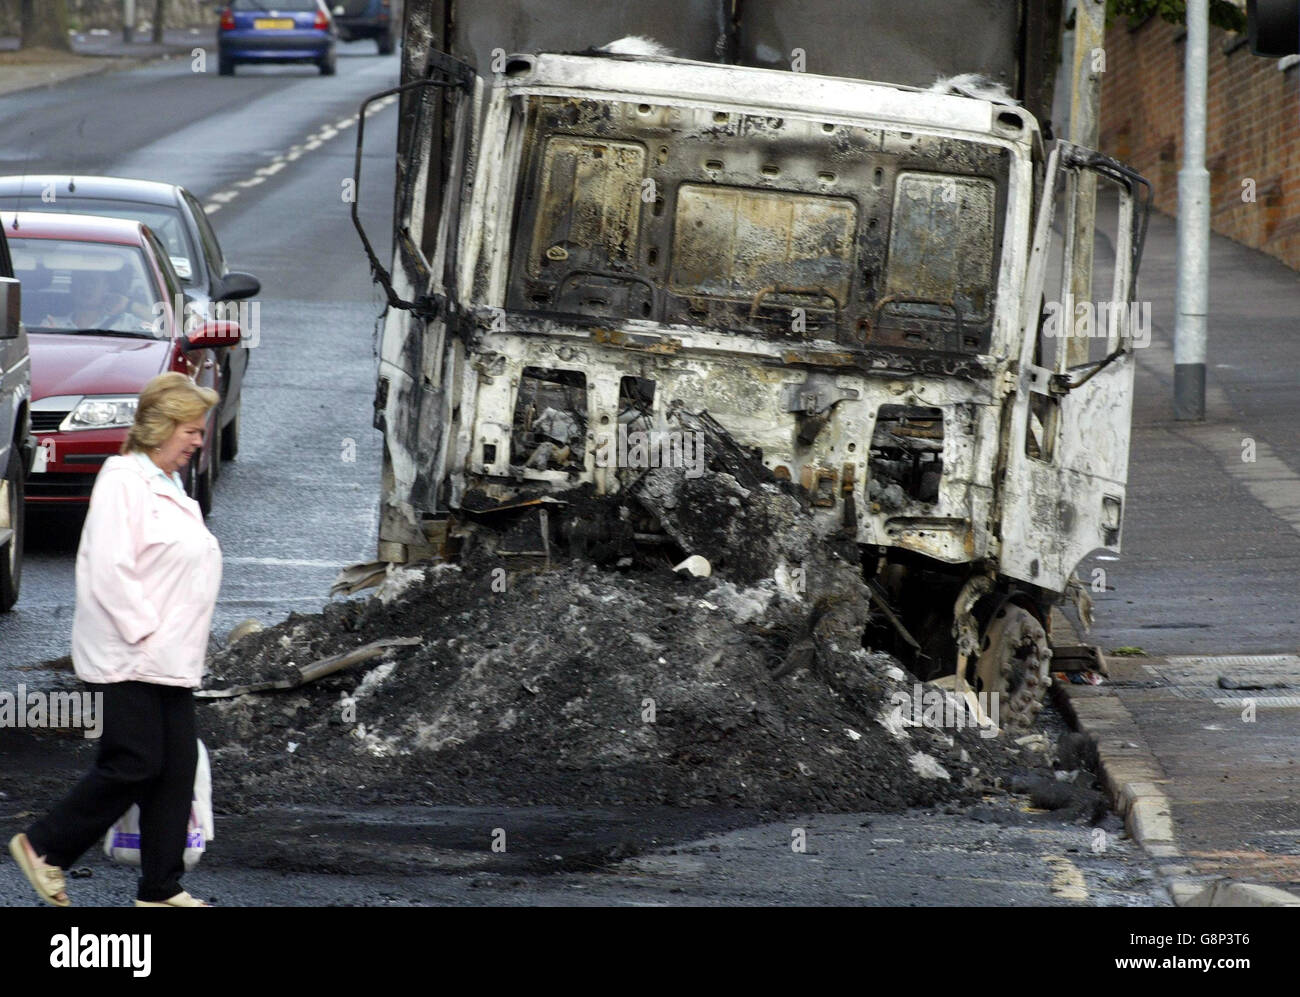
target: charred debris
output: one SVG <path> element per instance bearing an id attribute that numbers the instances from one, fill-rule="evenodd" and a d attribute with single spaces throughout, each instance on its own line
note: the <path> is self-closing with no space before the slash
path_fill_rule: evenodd
<path id="1" fill-rule="evenodd" d="M 884 602 L 854 540 L 817 535 L 806 489 L 777 477 L 708 416 L 676 410 L 672 426 L 702 447 L 702 474 L 667 465 L 619 469 L 620 491 L 597 497 L 590 486 L 499 501 L 468 494 L 444 562 L 386 569 L 377 596 L 333 602 L 318 616 L 294 615 L 276 627 L 245 634 L 215 655 L 201 698 L 220 796 L 234 810 L 279 802 L 345 798 L 388 803 L 600 805 L 724 805 L 760 812 L 853 811 L 968 804 L 1001 789 L 1060 784 L 1049 806 L 1088 821 L 1105 810 L 1086 770 L 1061 782 L 1051 737 L 1014 731 L 997 736 L 980 710 L 908 673 L 890 650 L 902 643 L 914 662 L 924 654 Z M 570 446 L 557 407 L 539 396 L 532 422 L 534 449 Z M 926 471 L 908 467 L 899 481 L 921 488 Z"/>

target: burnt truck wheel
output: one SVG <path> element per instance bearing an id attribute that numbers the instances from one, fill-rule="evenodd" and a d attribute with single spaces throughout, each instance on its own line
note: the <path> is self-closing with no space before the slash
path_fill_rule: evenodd
<path id="1" fill-rule="evenodd" d="M 1020 731 L 1032 728 L 1042 707 L 1050 676 L 1051 651 L 1045 630 L 1036 617 L 1026 609 L 1007 602 L 994 613 L 981 640 L 981 650 L 976 669 L 976 692 L 998 693 L 997 723 L 1008 731 Z"/>
<path id="2" fill-rule="evenodd" d="M 24 541 L 24 520 L 25 514 L 22 460 L 18 448 L 13 446 L 4 476 L 0 481 L 0 530 L 12 531 L 10 538 L 0 549 L 0 612 L 9 612 L 19 597 Z"/>

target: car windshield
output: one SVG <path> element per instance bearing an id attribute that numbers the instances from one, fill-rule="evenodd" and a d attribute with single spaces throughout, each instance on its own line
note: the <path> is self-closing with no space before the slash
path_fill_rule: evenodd
<path id="1" fill-rule="evenodd" d="M 317 10 L 316 0 L 233 0 L 230 7 L 236 11 L 266 11 L 273 10 L 277 12 L 313 12 Z"/>
<path id="2" fill-rule="evenodd" d="M 95 331 L 155 338 L 161 335 L 162 302 L 141 250 L 137 247 L 57 239 L 16 238 L 11 235 L 9 242 L 15 273 L 22 285 L 22 321 L 31 333 Z"/>
<path id="3" fill-rule="evenodd" d="M 70 213 L 105 216 L 139 221 L 149 226 L 161 239 L 177 273 L 186 285 L 199 282 L 194 272 L 197 258 L 179 209 L 171 206 L 100 198 L 80 197 L 60 192 L 49 202 L 38 195 L 27 195 L 17 198 L 3 198 L 5 209 L 28 211 L 58 211 Z"/>

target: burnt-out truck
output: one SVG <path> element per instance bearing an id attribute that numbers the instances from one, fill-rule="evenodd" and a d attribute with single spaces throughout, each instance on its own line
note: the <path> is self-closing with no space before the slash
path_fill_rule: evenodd
<path id="1" fill-rule="evenodd" d="M 357 225 L 386 298 L 374 415 L 384 441 L 379 559 L 397 563 L 439 556 L 472 517 L 584 485 L 604 496 L 627 484 L 621 461 L 629 425 L 672 439 L 675 428 L 704 415 L 779 478 L 803 488 L 822 535 L 856 542 L 880 618 L 878 633 L 924 679 L 955 673 L 978 690 L 997 691 L 1013 724 L 1033 718 L 1048 680 L 1050 607 L 1065 597 L 1081 559 L 1100 548 L 1118 551 L 1123 524 L 1135 348 L 1142 332 L 1133 294 L 1145 218 L 1146 182 L 1122 165 L 1092 150 L 1043 136 L 1057 62 L 1059 5 L 1003 0 L 923 0 L 909 4 L 706 0 L 590 7 L 569 1 L 446 2 L 405 4 L 398 147 L 391 266 Z"/>

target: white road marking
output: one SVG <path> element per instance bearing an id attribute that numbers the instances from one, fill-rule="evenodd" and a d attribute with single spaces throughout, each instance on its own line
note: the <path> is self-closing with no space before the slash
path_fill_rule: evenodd
<path id="1" fill-rule="evenodd" d="M 1052 869 L 1051 891 L 1053 895 L 1066 899 L 1080 901 L 1090 899 L 1083 874 L 1075 864 L 1063 855 L 1049 855 L 1042 858 Z"/>
<path id="2" fill-rule="evenodd" d="M 1224 668 L 1235 667 L 1267 669 L 1273 671 L 1287 672 L 1293 669 L 1300 671 L 1300 655 L 1288 654 L 1267 654 L 1263 655 L 1179 656 L 1168 656 L 1164 659 L 1170 666 L 1209 673 L 1216 677 Z"/>
<path id="3" fill-rule="evenodd" d="M 270 163 L 258 169 L 249 177 L 234 181 L 232 187 L 211 195 L 204 207 L 205 213 L 212 214 L 239 196 L 241 191 L 261 184 L 269 177 L 283 169 L 287 164 L 300 158 L 304 153 L 317 150 L 325 143 L 335 138 L 345 129 L 355 124 L 355 118 L 348 117 L 333 123 L 327 123 L 299 143 L 293 145 L 286 151 L 273 156 Z M 366 111 L 366 116 L 369 117 L 396 103 L 396 95 L 389 95 L 371 104 Z"/>
<path id="4" fill-rule="evenodd" d="M 1175 687 L 1174 691 L 1182 695 L 1199 693 L 1203 696 L 1211 690 L 1218 691 L 1218 678 L 1226 675 L 1272 687 L 1259 690 L 1237 689 L 1235 694 L 1210 697 L 1217 706 L 1240 711 L 1248 702 L 1259 708 L 1300 708 L 1300 696 L 1279 694 L 1278 685 L 1293 686 L 1300 684 L 1300 654 L 1264 654 L 1263 655 L 1167 656 L 1161 666 L 1148 666 L 1149 670 Z"/>
<path id="5" fill-rule="evenodd" d="M 342 567 L 341 562 L 333 561 L 246 556 L 242 557 L 223 557 L 225 563 L 273 566 L 327 568 L 338 569 Z"/>
<path id="6" fill-rule="evenodd" d="M 1238 711 L 1242 710 L 1249 704 L 1259 709 L 1276 708 L 1300 708 L 1300 696 L 1261 696 L 1257 697 L 1233 698 L 1217 698 L 1212 701 L 1218 706 Z"/>

